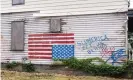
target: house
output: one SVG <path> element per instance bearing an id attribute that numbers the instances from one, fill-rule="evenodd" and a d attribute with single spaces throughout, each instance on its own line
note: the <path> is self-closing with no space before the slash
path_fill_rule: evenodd
<path id="1" fill-rule="evenodd" d="M 1 42 L 2 47 L 1 54 L 2 58 L 2 62 L 12 61 L 16 61 L 20 62 L 25 59 L 30 61 L 34 64 L 51 64 L 53 61 L 55 59 L 75 57 L 79 59 L 83 59 L 93 57 L 99 57 L 110 63 L 119 63 L 124 58 L 126 58 L 127 46 L 127 19 L 128 6 L 129 2 L 126 0 L 1 0 L 2 9 L 1 12 L 1 34 L 2 38 Z"/>

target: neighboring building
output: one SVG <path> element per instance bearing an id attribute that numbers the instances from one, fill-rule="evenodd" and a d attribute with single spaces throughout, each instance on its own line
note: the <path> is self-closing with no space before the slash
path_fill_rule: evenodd
<path id="1" fill-rule="evenodd" d="M 133 27 L 133 0 L 130 0 L 130 4 L 128 14 L 128 30 L 129 32 L 133 32 L 132 25 Z"/>
<path id="2" fill-rule="evenodd" d="M 87 58 L 92 57 L 98 57 L 102 58 L 107 61 L 112 63 L 115 62 L 121 62 L 120 59 L 125 58 L 126 54 L 127 40 L 127 17 L 128 5 L 128 1 L 124 0 L 2 0 L 1 23 L 1 35 L 3 36 L 2 41 L 2 62 L 11 61 L 22 61 L 25 57 L 33 63 L 36 64 L 51 64 L 55 58 L 64 58 L 75 57 L 79 59 Z M 110 56 L 114 51 L 114 55 Z"/>
<path id="3" fill-rule="evenodd" d="M 129 34 L 127 35 L 131 34 L 130 35 L 128 38 L 129 45 L 128 48 L 129 51 L 128 52 L 129 59 L 133 60 L 133 49 L 132 51 L 133 47 L 133 42 L 132 44 L 133 39 L 133 35 L 131 35 L 133 32 L 133 0 L 130 0 L 130 4 L 128 12 L 128 30 Z M 131 46 L 130 47 L 130 45 L 131 45 Z"/>

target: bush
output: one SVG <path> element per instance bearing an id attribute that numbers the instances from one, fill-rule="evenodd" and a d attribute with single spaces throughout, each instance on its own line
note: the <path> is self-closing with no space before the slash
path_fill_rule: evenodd
<path id="1" fill-rule="evenodd" d="M 101 59 L 96 57 L 96 58 L 81 59 L 80 60 L 75 58 L 72 58 L 61 60 L 64 64 L 71 68 L 81 70 L 89 73 L 93 75 L 106 76 L 118 77 L 122 77 L 123 75 L 128 73 L 132 74 L 133 73 L 133 69 L 131 71 L 131 68 L 133 68 L 133 61 L 132 63 L 131 61 L 126 63 L 122 66 L 115 66 L 108 64 L 104 61 Z M 100 62 L 100 64 L 96 63 L 93 62 Z"/>
<path id="2" fill-rule="evenodd" d="M 5 67 L 8 69 L 12 69 L 20 65 L 20 63 L 14 61 L 10 63 L 7 63 Z"/>
<path id="3" fill-rule="evenodd" d="M 127 73 L 127 77 L 129 78 L 133 78 L 133 61 L 127 61 L 124 65 L 125 72 Z"/>
<path id="4" fill-rule="evenodd" d="M 35 68 L 33 64 L 31 63 L 22 63 L 24 64 L 20 63 L 14 61 L 10 63 L 7 63 L 5 67 L 8 69 L 17 70 L 15 68 L 19 66 L 24 70 L 22 71 L 30 72 L 34 72 L 35 70 Z"/>
<path id="5" fill-rule="evenodd" d="M 23 70 L 27 72 L 34 72 L 35 70 L 35 68 L 33 64 L 31 63 L 24 63 L 22 66 Z"/>

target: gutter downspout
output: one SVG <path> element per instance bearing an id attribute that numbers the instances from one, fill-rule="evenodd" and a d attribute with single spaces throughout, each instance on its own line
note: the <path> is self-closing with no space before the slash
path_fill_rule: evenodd
<path id="1" fill-rule="evenodd" d="M 126 49 L 127 59 L 128 61 L 128 17 L 127 15 L 127 19 L 125 23 L 127 25 L 125 25 L 126 37 Z"/>

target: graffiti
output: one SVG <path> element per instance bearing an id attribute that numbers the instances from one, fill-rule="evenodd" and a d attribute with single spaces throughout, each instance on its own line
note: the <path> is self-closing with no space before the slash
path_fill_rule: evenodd
<path id="1" fill-rule="evenodd" d="M 114 52 L 114 47 L 108 47 L 107 44 L 106 44 L 102 41 L 108 41 L 109 39 L 106 34 L 105 34 L 101 36 L 91 37 L 83 41 L 77 42 L 77 44 L 80 48 L 80 49 L 84 50 L 88 50 L 86 51 L 90 54 L 93 52 L 99 51 L 102 55 L 102 57 L 106 55 L 107 54 L 111 54 L 112 52 L 113 50 Z"/>
<path id="2" fill-rule="evenodd" d="M 98 42 L 104 41 L 108 41 L 109 39 L 108 40 L 107 35 L 102 35 L 104 36 L 91 37 L 83 41 L 77 42 L 77 45 L 81 47 L 81 49 L 85 50 L 93 46 L 93 43 Z"/>
<path id="3" fill-rule="evenodd" d="M 72 57 L 74 57 L 74 48 L 75 50 L 74 44 L 75 40 L 74 42 L 74 33 L 47 33 L 43 34 L 30 34 L 28 40 L 28 59 L 46 59 L 50 60 L 55 59 L 64 59 Z M 40 38 L 38 39 L 35 38 Z M 42 53 L 39 52 L 41 51 Z M 50 56 L 47 56 L 48 55 Z"/>
<path id="4" fill-rule="evenodd" d="M 102 42 L 99 42 L 97 43 L 90 48 L 92 49 L 88 49 L 87 53 L 88 52 L 90 54 L 92 54 L 90 53 L 96 51 L 101 50 L 107 48 L 107 45 Z"/>
<path id="5" fill-rule="evenodd" d="M 115 48 L 113 47 L 108 47 L 104 49 L 102 49 L 101 54 L 102 58 L 105 56 L 111 55 L 113 52 L 114 50 L 115 52 Z"/>
<path id="6" fill-rule="evenodd" d="M 124 55 L 125 50 L 124 52 L 124 49 L 118 49 L 118 51 L 115 47 L 107 45 L 106 42 L 107 41 L 111 40 L 107 37 L 107 36 L 105 33 L 104 35 L 95 37 L 91 37 L 85 40 L 78 42 L 77 43 L 78 47 L 80 47 L 80 49 L 85 50 L 87 50 L 88 55 L 89 54 L 96 53 L 94 54 L 99 53 L 101 54 L 101 58 L 106 59 L 104 58 L 110 57 L 105 61 L 108 62 L 111 60 L 112 65 L 114 65 L 114 63 L 121 61 L 122 61 L 128 56 Z"/>
<path id="7" fill-rule="evenodd" d="M 107 61 L 112 60 L 112 65 L 115 65 L 113 64 L 119 61 L 117 60 L 120 60 L 122 58 L 127 56 L 128 55 L 124 55 L 124 49 L 120 49 L 118 50 L 113 52 L 111 56 L 110 55 L 109 60 L 108 58 L 106 62 L 109 62 Z"/>

